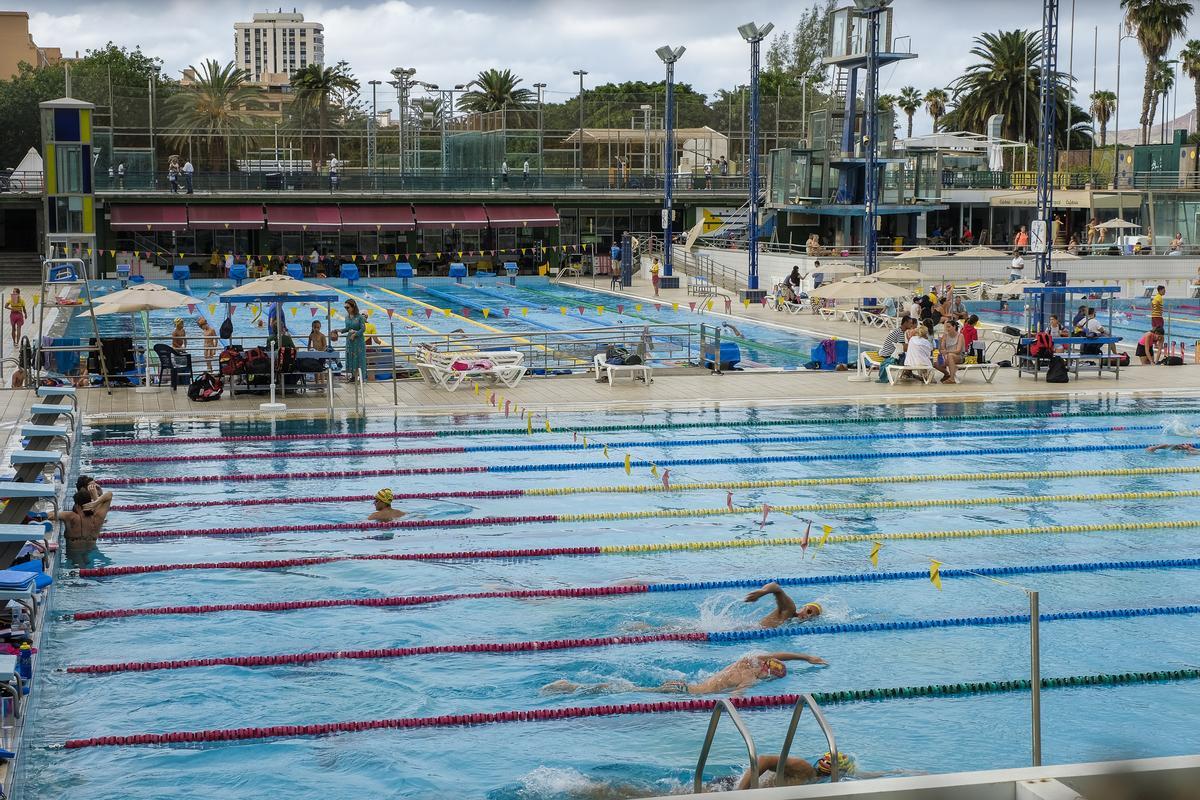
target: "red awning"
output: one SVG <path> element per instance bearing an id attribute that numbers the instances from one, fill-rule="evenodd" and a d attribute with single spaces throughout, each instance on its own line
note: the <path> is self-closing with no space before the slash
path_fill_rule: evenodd
<path id="1" fill-rule="evenodd" d="M 482 229 L 488 227 L 488 218 L 482 205 L 416 205 L 414 208 L 417 228 L 442 229 L 448 228 L 463 229 Z"/>
<path id="2" fill-rule="evenodd" d="M 184 205 L 113 205 L 110 210 L 110 226 L 111 230 L 134 231 L 186 231 L 188 227 L 187 210 Z"/>
<path id="3" fill-rule="evenodd" d="M 415 229 L 416 224 L 411 206 L 404 204 L 402 205 L 342 205 L 340 211 L 343 231 L 350 232 L 409 231 Z"/>
<path id="4" fill-rule="evenodd" d="M 337 207 L 332 205 L 266 205 L 267 226 L 269 230 L 290 232 L 307 231 L 338 231 L 341 227 L 341 218 Z"/>
<path id="5" fill-rule="evenodd" d="M 555 227 L 560 224 L 559 215 L 553 206 L 543 205 L 489 206 L 486 211 L 492 227 L 497 228 L 526 227 Z"/>
<path id="6" fill-rule="evenodd" d="M 261 230 L 265 222 L 261 205 L 191 205 L 188 210 L 189 221 L 192 229 L 199 230 Z"/>

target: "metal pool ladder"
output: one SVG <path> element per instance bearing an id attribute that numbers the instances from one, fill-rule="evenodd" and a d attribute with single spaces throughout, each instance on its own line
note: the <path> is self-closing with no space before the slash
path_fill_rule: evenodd
<path id="1" fill-rule="evenodd" d="M 752 786 L 757 786 L 759 776 L 757 751 L 752 736 L 730 698 L 720 698 L 714 707 L 695 771 L 694 794 L 705 793 L 703 773 L 723 712 L 729 716 L 746 745 Z M 779 755 L 780 768 L 776 772 L 775 786 L 787 786 L 786 762 L 805 706 L 808 706 L 826 738 L 831 760 L 831 782 L 837 782 L 840 778 L 838 765 L 839 755 L 834 734 L 815 699 L 807 692 L 798 696 Z"/>

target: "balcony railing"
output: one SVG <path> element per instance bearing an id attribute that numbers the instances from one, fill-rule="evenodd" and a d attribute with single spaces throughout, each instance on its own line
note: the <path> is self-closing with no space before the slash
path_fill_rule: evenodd
<path id="1" fill-rule="evenodd" d="M 0 193 L 11 194 L 20 194 L 41 195 L 43 188 L 43 177 L 41 171 L 23 171 L 9 170 L 0 172 Z"/>
<path id="2" fill-rule="evenodd" d="M 943 170 L 941 185 L 946 189 L 1037 190 L 1038 176 L 1036 171 Z M 1109 189 L 1112 183 L 1112 174 L 1096 172 L 1066 172 L 1060 171 L 1053 174 L 1053 185 L 1055 189 Z"/>

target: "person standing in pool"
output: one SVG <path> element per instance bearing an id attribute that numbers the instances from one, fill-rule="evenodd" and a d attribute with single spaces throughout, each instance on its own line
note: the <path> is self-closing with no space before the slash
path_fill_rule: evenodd
<path id="1" fill-rule="evenodd" d="M 751 604 L 768 595 L 773 595 L 776 603 L 776 609 L 762 619 L 759 624 L 764 628 L 775 628 L 793 620 L 801 623 L 818 617 L 822 612 L 821 606 L 815 602 L 808 602 L 802 607 L 798 609 L 795 603 L 776 581 L 765 584 L 762 588 L 749 593 L 744 601 Z"/>
<path id="2" fill-rule="evenodd" d="M 61 520 L 64 524 L 66 541 L 69 549 L 87 549 L 94 545 L 111 507 L 113 496 L 111 491 L 101 493 L 95 497 L 90 489 L 94 482 L 87 488 L 78 489 L 73 498 L 73 507 L 72 511 L 50 512 L 46 518 L 53 520 Z"/>
<path id="3" fill-rule="evenodd" d="M 826 660 L 803 653 L 778 652 L 765 655 L 745 656 L 707 679 L 692 684 L 679 680 L 667 681 L 656 687 L 627 687 L 620 684 L 607 683 L 585 686 L 565 680 L 557 680 L 543 687 L 542 693 L 571 693 L 636 692 L 686 694 L 692 695 L 726 693 L 739 696 L 762 681 L 784 678 L 787 673 L 786 661 L 802 660 L 814 665 L 827 665 Z"/>
<path id="4" fill-rule="evenodd" d="M 353 382 L 359 374 L 366 381 L 365 366 L 366 356 L 365 321 L 354 299 L 347 299 L 344 305 L 346 313 L 346 323 L 341 332 L 346 334 L 347 338 L 346 349 L 346 362 L 347 382 Z M 333 331 L 332 336 L 336 342 L 338 331 Z"/>
<path id="5" fill-rule="evenodd" d="M 405 512 L 392 508 L 393 496 L 392 490 L 388 488 L 383 488 L 375 494 L 373 500 L 375 511 L 367 519 L 371 521 L 386 522 L 395 520 L 405 516 Z"/>

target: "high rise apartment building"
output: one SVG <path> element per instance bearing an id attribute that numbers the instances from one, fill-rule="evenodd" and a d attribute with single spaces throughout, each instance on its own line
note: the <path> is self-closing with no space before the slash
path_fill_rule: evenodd
<path id="1" fill-rule="evenodd" d="M 235 61 L 237 66 L 248 72 L 254 82 L 269 85 L 286 85 L 293 73 L 312 64 L 324 65 L 323 25 L 313 22 L 305 22 L 303 13 L 287 12 L 254 13 L 252 21 L 235 23 Z"/>

